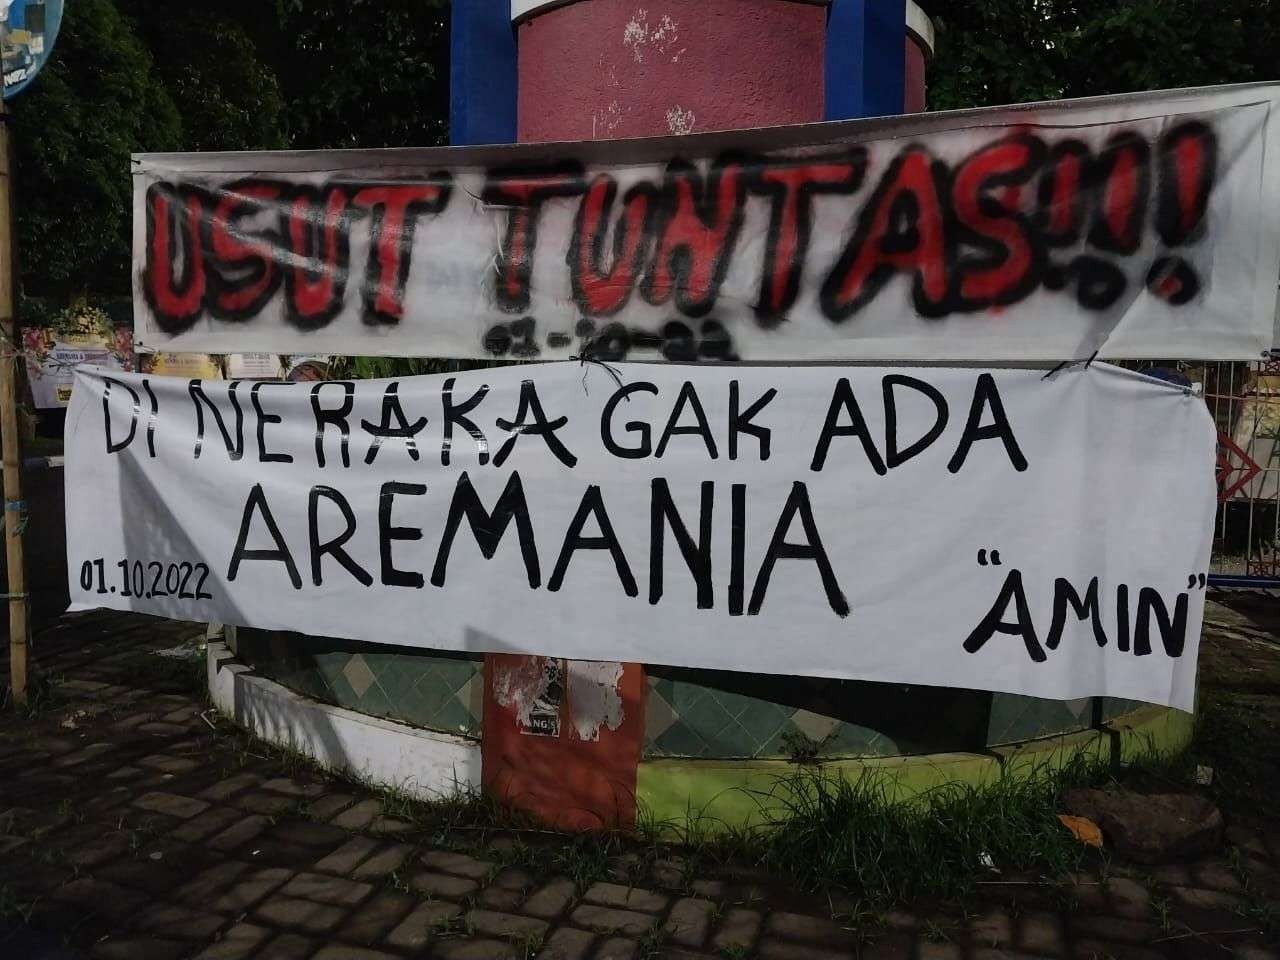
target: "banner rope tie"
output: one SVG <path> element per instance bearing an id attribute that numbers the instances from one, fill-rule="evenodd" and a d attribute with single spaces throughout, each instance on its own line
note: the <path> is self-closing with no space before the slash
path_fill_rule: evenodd
<path id="1" fill-rule="evenodd" d="M 1098 356 L 1100 351 L 1096 350 L 1087 360 L 1065 360 L 1060 363 L 1042 377 L 1042 381 L 1046 381 L 1051 379 L 1058 373 L 1065 369 L 1079 365 L 1085 370 L 1089 369 L 1094 361 Z"/>
<path id="2" fill-rule="evenodd" d="M 582 384 L 585 394 L 589 396 L 589 390 L 587 386 L 587 364 L 594 364 L 604 369 L 614 380 L 619 388 L 624 387 L 625 383 L 619 371 L 604 360 L 592 357 L 586 352 L 590 350 L 592 344 L 587 344 L 583 354 L 570 356 L 569 361 L 578 361 L 584 369 Z M 631 403 L 631 396 L 627 393 L 625 400 Z"/>
<path id="3" fill-rule="evenodd" d="M 5 502 L 5 509 L 6 513 L 13 512 L 18 514 L 19 518 L 15 527 L 11 532 L 11 536 L 20 536 L 26 531 L 29 520 L 29 516 L 25 500 L 11 500 Z"/>

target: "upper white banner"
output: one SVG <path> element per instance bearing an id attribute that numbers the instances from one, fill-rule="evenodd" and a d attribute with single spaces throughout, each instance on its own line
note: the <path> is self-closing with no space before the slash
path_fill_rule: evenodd
<path id="1" fill-rule="evenodd" d="M 67 527 L 71 598 L 78 604 L 435 649 L 518 653 L 997 690 L 1057 699 L 1107 695 L 1191 708 L 1215 503 L 1214 426 L 1203 401 L 1188 390 L 1104 364 L 1058 372 L 929 368 L 754 367 L 560 363 L 389 381 L 290 383 L 185 380 L 80 368 L 67 422 Z"/>
<path id="2" fill-rule="evenodd" d="M 135 160 L 134 261 L 138 345 L 155 350 L 527 358 L 821 360 L 869 359 L 1054 360 L 1089 357 L 1254 359 L 1271 346 L 1280 262 L 1280 85 L 1250 85 L 675 138 L 469 149 L 150 155 Z"/>

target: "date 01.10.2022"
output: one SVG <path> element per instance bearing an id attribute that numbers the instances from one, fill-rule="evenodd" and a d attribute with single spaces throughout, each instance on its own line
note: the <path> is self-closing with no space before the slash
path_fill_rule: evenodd
<path id="1" fill-rule="evenodd" d="M 145 561 L 122 559 L 114 565 L 118 572 L 109 574 L 104 558 L 83 561 L 80 572 L 80 587 L 86 591 L 96 590 L 98 594 L 118 594 L 124 597 L 136 597 L 146 599 L 173 597 L 179 599 L 213 599 L 212 594 L 205 592 L 204 586 L 210 572 L 206 563 Z"/>

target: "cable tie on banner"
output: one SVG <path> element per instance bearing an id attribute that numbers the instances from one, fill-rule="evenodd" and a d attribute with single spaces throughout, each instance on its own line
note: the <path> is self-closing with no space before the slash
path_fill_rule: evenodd
<path id="1" fill-rule="evenodd" d="M 1100 350 L 1095 350 L 1093 354 L 1085 360 L 1065 360 L 1060 363 L 1042 377 L 1042 381 L 1046 381 L 1051 379 L 1062 370 L 1079 365 L 1085 370 L 1089 369 L 1100 353 Z"/>
<path id="2" fill-rule="evenodd" d="M 30 595 L 29 593 L 24 592 L 22 593 L 8 593 L 0 594 L 0 599 L 5 600 L 24 600 L 29 599 Z"/>

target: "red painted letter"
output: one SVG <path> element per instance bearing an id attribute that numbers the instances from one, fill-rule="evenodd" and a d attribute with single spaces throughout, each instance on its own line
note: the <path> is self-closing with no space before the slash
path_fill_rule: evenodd
<path id="1" fill-rule="evenodd" d="M 350 215 L 347 195 L 342 187 L 330 186 L 322 192 L 309 188 L 296 189 L 287 220 L 287 228 L 294 265 L 286 274 L 287 309 L 290 322 L 302 329 L 315 329 L 325 326 L 342 309 L 349 273 L 349 237 Z"/>
<path id="2" fill-rule="evenodd" d="M 927 317 L 945 313 L 948 288 L 947 248 L 942 207 L 931 157 L 922 146 L 909 147 L 892 164 L 860 216 L 857 231 L 823 286 L 822 297 L 823 310 L 832 320 L 843 321 L 870 302 L 898 272 L 913 274 L 916 310 Z"/>
<path id="3" fill-rule="evenodd" d="M 1096 176 L 1101 188 L 1100 206 L 1089 236 L 1091 244 L 1109 252 L 1128 255 L 1136 252 L 1141 243 L 1150 193 L 1150 147 L 1146 140 L 1134 134 L 1122 133 L 1112 138 L 1097 161 Z"/>
<path id="4" fill-rule="evenodd" d="M 812 196 L 819 193 L 836 194 L 852 194 L 861 184 L 865 169 L 865 151 L 858 150 L 851 159 L 837 159 L 762 167 L 756 175 L 752 190 L 770 195 L 772 202 L 760 296 L 756 309 L 757 314 L 766 324 L 780 322 L 798 298 L 812 227 Z"/>
<path id="5" fill-rule="evenodd" d="M 697 170 L 682 162 L 674 162 L 668 166 L 661 211 L 656 219 L 656 249 L 642 288 L 645 298 L 654 305 L 664 304 L 674 297 L 680 311 L 689 316 L 702 316 L 712 309 L 731 260 L 744 213 L 745 175 L 742 164 L 734 160 L 714 165 L 705 185 Z"/>
<path id="6" fill-rule="evenodd" d="M 280 278 L 278 263 L 282 253 L 278 236 L 247 234 L 235 226 L 238 220 L 261 212 L 282 195 L 283 187 L 279 183 L 246 181 L 229 185 L 216 193 L 217 201 L 210 225 L 212 250 L 214 255 L 212 278 L 215 291 L 211 304 L 211 311 L 219 317 L 235 319 L 250 317 L 259 311 L 276 291 Z"/>
<path id="7" fill-rule="evenodd" d="M 568 256 L 575 301 L 586 316 L 608 316 L 618 311 L 628 300 L 635 286 L 644 245 L 646 225 L 652 205 L 652 190 L 645 185 L 630 190 L 624 201 L 623 210 L 614 228 L 612 264 L 606 269 L 603 265 L 609 218 L 617 192 L 617 182 L 606 173 L 594 178 L 581 202 Z"/>
<path id="8" fill-rule="evenodd" d="M 498 253 L 496 296 L 498 307 L 511 312 L 525 311 L 530 304 L 530 281 L 537 242 L 538 219 L 543 202 L 553 197 L 574 195 L 583 192 L 581 165 L 574 163 L 564 163 L 541 170 L 521 171 L 499 171 L 490 173 L 483 195 L 484 202 L 490 206 L 509 210 L 504 243 Z"/>
<path id="9" fill-rule="evenodd" d="M 146 199 L 147 229 L 146 264 L 143 283 L 145 295 L 159 325 L 166 333 L 178 333 L 188 329 L 194 324 L 202 309 L 206 288 L 206 276 L 201 237 L 201 224 L 205 208 L 201 195 L 195 190 L 161 183 L 153 185 L 148 191 Z M 182 279 L 176 276 L 181 261 Z"/>
<path id="10" fill-rule="evenodd" d="M 1163 137 L 1159 145 L 1160 190 L 1157 214 L 1157 227 L 1163 242 L 1168 246 L 1179 246 L 1198 235 L 1217 176 L 1218 144 L 1212 129 L 1204 123 L 1193 121 L 1179 126 Z"/>
<path id="11" fill-rule="evenodd" d="M 447 174 L 437 174 L 431 181 L 370 187 L 358 191 L 353 198 L 354 205 L 372 212 L 370 251 L 363 292 L 364 318 L 366 323 L 397 324 L 403 315 L 405 290 L 411 261 L 417 216 L 443 211 L 451 193 Z"/>
<path id="12" fill-rule="evenodd" d="M 1040 166 L 1044 147 L 1032 137 L 1015 135 L 984 147 L 965 161 L 955 174 L 952 200 L 955 217 L 964 232 L 961 239 L 983 251 L 974 258 L 958 261 L 959 295 L 964 308 L 979 309 L 992 305 L 1013 303 L 1029 293 L 1039 282 L 1038 268 L 1041 257 L 1034 244 L 1027 219 L 1020 211 L 1021 187 L 1030 181 Z"/>

